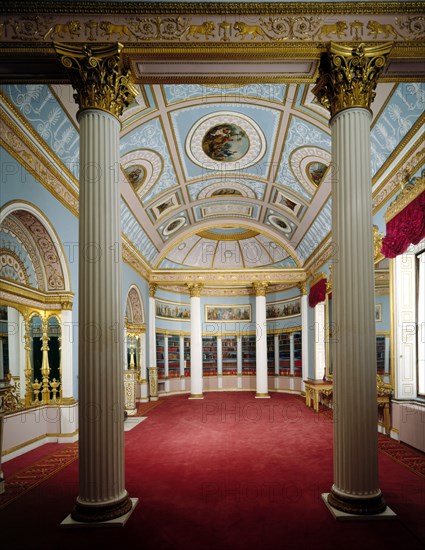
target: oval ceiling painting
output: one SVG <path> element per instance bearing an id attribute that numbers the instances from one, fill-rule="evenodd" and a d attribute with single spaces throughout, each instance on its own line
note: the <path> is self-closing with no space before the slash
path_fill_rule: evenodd
<path id="1" fill-rule="evenodd" d="M 328 166 L 320 162 L 313 162 L 308 165 L 306 169 L 308 178 L 317 186 L 320 184 L 327 170 Z"/>
<path id="2" fill-rule="evenodd" d="M 163 236 L 167 236 L 173 233 L 179 229 L 185 224 L 186 220 L 184 217 L 178 217 L 168 223 L 166 227 L 163 230 Z"/>
<path id="3" fill-rule="evenodd" d="M 255 164 L 263 157 L 266 151 L 266 139 L 258 124 L 251 118 L 244 114 L 225 111 L 209 113 L 197 121 L 190 130 L 186 139 L 186 152 L 189 158 L 197 165 L 212 170 L 238 170 Z"/>
<path id="4" fill-rule="evenodd" d="M 278 229 L 284 232 L 285 233 L 290 233 L 291 229 L 287 222 L 282 219 L 282 218 L 275 215 L 270 215 L 268 219 L 270 223 Z"/>
<path id="5" fill-rule="evenodd" d="M 208 130 L 202 141 L 202 146 L 204 153 L 214 161 L 225 162 L 230 162 L 239 160 L 245 156 L 249 148 L 249 138 L 243 129 L 236 125 L 231 123 L 227 124 L 222 124 L 214 126 Z"/>

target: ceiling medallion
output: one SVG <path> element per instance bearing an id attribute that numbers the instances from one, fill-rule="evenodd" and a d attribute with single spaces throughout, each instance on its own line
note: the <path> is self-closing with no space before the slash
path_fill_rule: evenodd
<path id="1" fill-rule="evenodd" d="M 266 148 L 265 136 L 257 123 L 246 115 L 223 111 L 216 113 L 212 113 L 200 119 L 191 129 L 186 140 L 186 153 L 194 163 L 206 169 L 220 171 L 236 170 L 248 167 L 258 162 L 264 155 Z"/>
<path id="2" fill-rule="evenodd" d="M 275 215 L 270 215 L 268 218 L 269 222 L 275 227 L 281 231 L 285 233 L 289 233 L 291 232 L 291 228 L 287 222 L 282 218 Z"/>
<path id="3" fill-rule="evenodd" d="M 185 224 L 186 220 L 183 216 L 174 219 L 167 224 L 163 230 L 163 235 L 166 236 L 170 235 L 175 232 L 179 229 Z"/>

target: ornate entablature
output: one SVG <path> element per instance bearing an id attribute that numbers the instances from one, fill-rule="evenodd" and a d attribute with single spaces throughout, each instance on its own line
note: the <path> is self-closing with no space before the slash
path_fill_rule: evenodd
<path id="1" fill-rule="evenodd" d="M 262 68 L 264 80 L 270 82 L 274 73 L 275 80 L 300 78 L 302 74 L 305 81 L 314 82 L 318 60 L 326 42 L 356 42 L 377 43 L 390 40 L 397 45 L 395 64 L 389 64 L 387 71 L 391 77 L 401 69 L 398 65 L 400 58 L 420 59 L 422 55 L 420 42 L 425 39 L 425 24 L 421 2 L 367 2 L 363 3 L 323 2 L 231 3 L 137 3 L 137 10 L 133 3 L 50 3 L 12 2 L 1 9 L 0 28 L 3 50 L 19 56 L 17 45 L 31 55 L 36 55 L 41 65 L 53 57 L 53 42 L 74 45 L 81 43 L 92 45 L 120 42 L 124 47 L 124 59 L 137 82 L 166 82 L 172 69 L 175 81 L 187 81 L 187 75 L 179 75 L 179 67 L 175 60 L 189 54 L 196 57 L 205 70 L 198 72 L 194 66 L 193 79 L 212 83 L 213 73 L 205 74 L 206 64 L 220 66 L 223 81 L 221 59 L 230 53 L 238 55 L 245 65 L 265 58 L 274 60 Z M 246 66 L 241 78 L 252 78 Z M 405 77 L 410 78 L 417 68 L 414 62 L 411 71 Z M 20 70 L 10 64 L 11 72 Z M 67 76 L 62 74 L 62 82 Z M 56 76 L 60 79 L 59 69 Z"/>

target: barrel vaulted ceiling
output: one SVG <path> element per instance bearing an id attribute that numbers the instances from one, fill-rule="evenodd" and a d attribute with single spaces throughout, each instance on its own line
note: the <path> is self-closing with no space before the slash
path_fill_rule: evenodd
<path id="1" fill-rule="evenodd" d="M 331 184 L 335 168 L 331 162 L 331 141 L 328 112 L 317 103 L 312 93 L 313 82 L 268 82 L 218 83 L 176 83 L 171 77 L 169 82 L 138 84 L 139 96 L 123 113 L 120 146 L 121 205 L 123 240 L 145 269 L 190 269 L 293 268 L 306 267 L 313 257 L 329 246 L 331 227 Z M 72 88 L 69 84 L 15 83 L 1 85 L 2 114 L 14 118 L 23 133 L 45 147 L 45 157 L 66 182 L 67 193 L 49 187 L 74 213 L 78 212 L 79 131 Z M 372 185 L 375 213 L 393 192 L 395 185 L 389 190 L 388 183 L 401 168 L 408 152 L 410 156 L 419 151 L 423 140 L 424 83 L 401 81 L 378 83 L 376 97 L 372 105 L 371 140 Z"/>

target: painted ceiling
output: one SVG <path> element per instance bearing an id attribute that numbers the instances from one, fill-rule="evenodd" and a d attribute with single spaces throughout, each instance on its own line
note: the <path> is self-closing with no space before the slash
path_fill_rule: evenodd
<path id="1" fill-rule="evenodd" d="M 151 268 L 247 268 L 302 267 L 331 235 L 331 140 L 327 112 L 315 102 L 309 84 L 256 84 L 246 85 L 159 84 L 139 86 L 140 94 L 123 114 L 120 146 L 122 231 L 125 238 Z M 1 86 L 5 110 L 12 110 L 40 136 L 52 158 L 69 176 L 70 181 L 78 192 L 79 150 L 79 133 L 71 87 L 67 85 L 15 84 Z M 424 110 L 425 87 L 423 83 L 378 84 L 373 110 L 371 133 L 373 189 L 378 190 L 408 141 L 418 140 L 418 132 L 411 132 Z"/>

